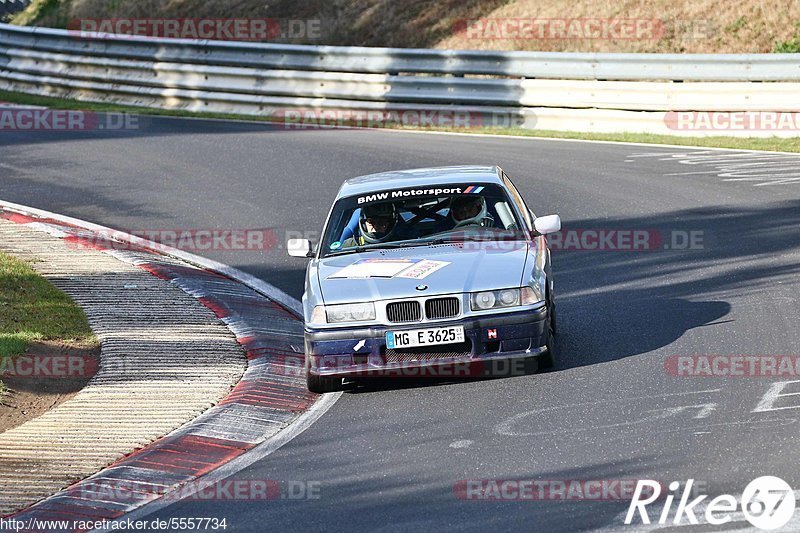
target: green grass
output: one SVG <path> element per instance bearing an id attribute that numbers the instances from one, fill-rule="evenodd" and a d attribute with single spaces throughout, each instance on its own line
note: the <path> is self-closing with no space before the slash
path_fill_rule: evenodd
<path id="1" fill-rule="evenodd" d="M 11 357 L 24 353 L 31 342 L 54 341 L 79 344 L 83 346 L 97 345 L 97 341 L 90 328 L 83 312 L 71 299 L 34 270 L 29 263 L 0 252 L 0 358 Z M 0 394 L 5 389 L 0 381 Z"/>
<path id="2" fill-rule="evenodd" d="M 635 133 L 591 133 L 525 129 L 521 128 L 477 128 L 471 129 L 423 128 L 428 131 L 444 131 L 464 133 L 525 136 L 527 137 L 573 139 L 625 142 L 668 144 L 675 145 L 792 152 L 800 152 L 800 136 L 792 138 L 771 137 L 767 138 L 713 137 L 691 137 Z M 97 103 L 0 91 L 0 101 L 6 101 L 20 104 L 45 106 L 55 109 L 79 109 L 98 112 L 124 112 L 148 115 L 243 120 L 257 122 L 275 122 L 268 117 L 256 117 L 243 115 L 155 109 L 106 103 Z M 398 126 L 392 129 L 413 129 L 415 128 Z"/>
<path id="3" fill-rule="evenodd" d="M 796 53 L 800 52 L 800 41 L 797 37 L 793 37 L 793 38 L 787 41 L 777 42 L 776 43 L 773 49 L 773 53 Z"/>
<path id="4" fill-rule="evenodd" d="M 729 33 L 736 33 L 741 29 L 747 26 L 748 21 L 746 16 L 740 16 L 737 20 L 725 27 L 725 31 Z"/>
<path id="5" fill-rule="evenodd" d="M 471 132 L 478 133 L 553 138 L 645 143 L 706 147 L 791 152 L 800 152 L 800 137 L 792 138 L 780 138 L 776 137 L 764 138 L 744 138 L 720 136 L 716 137 L 691 137 L 638 133 L 624 133 L 610 134 L 554 131 L 548 130 L 533 130 L 518 128 L 496 129 L 488 128 Z"/>
<path id="6" fill-rule="evenodd" d="M 794 23 L 795 31 L 793 37 L 788 40 L 776 42 L 773 48 L 773 53 L 800 53 L 800 22 Z"/>

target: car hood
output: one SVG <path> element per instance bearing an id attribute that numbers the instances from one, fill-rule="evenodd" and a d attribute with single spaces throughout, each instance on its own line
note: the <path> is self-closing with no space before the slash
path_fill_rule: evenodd
<path id="1" fill-rule="evenodd" d="M 317 271 L 324 303 L 329 304 L 382 300 L 408 297 L 467 292 L 520 286 L 528 252 L 528 242 L 506 242 L 497 247 L 483 245 L 474 250 L 467 244 L 449 244 L 403 249 L 378 250 L 323 259 L 318 262 Z M 421 284 L 428 287 L 424 292 L 416 290 Z"/>

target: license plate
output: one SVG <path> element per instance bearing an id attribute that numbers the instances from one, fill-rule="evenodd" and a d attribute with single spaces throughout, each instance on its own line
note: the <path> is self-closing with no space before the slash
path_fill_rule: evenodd
<path id="1" fill-rule="evenodd" d="M 435 328 L 389 332 L 386 333 L 386 338 L 387 348 L 392 349 L 458 343 L 464 342 L 465 338 L 463 326 L 451 326 L 453 327 Z"/>

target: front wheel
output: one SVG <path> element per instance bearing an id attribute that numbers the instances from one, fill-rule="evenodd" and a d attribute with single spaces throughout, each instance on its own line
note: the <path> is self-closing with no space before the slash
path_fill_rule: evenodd
<path id="1" fill-rule="evenodd" d="M 342 379 L 335 377 L 313 375 L 310 371 L 310 362 L 307 357 L 306 362 L 306 367 L 307 387 L 309 391 L 320 394 L 334 392 L 338 391 L 342 389 Z"/>
<path id="2" fill-rule="evenodd" d="M 557 356 L 556 331 L 556 327 L 555 308 L 551 306 L 548 315 L 548 339 L 546 344 L 547 352 L 540 357 L 540 368 L 551 368 L 554 366 Z"/>
<path id="3" fill-rule="evenodd" d="M 554 366 L 556 358 L 556 347 L 554 326 L 555 324 L 555 318 L 553 314 L 548 311 L 548 324 L 547 322 L 548 335 L 546 343 L 546 351 L 535 357 L 524 358 L 524 367 L 526 373 L 534 373 L 540 370 L 552 368 Z"/>

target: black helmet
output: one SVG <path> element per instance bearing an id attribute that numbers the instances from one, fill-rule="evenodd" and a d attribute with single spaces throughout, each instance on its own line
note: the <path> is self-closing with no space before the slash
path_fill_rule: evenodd
<path id="1" fill-rule="evenodd" d="M 373 244 L 388 241 L 391 237 L 393 232 L 397 226 L 398 214 L 396 209 L 393 203 L 380 203 L 366 206 L 362 208 L 359 220 L 359 226 L 361 234 L 365 242 L 369 244 Z M 368 219 L 386 219 L 386 227 L 379 231 L 369 231 L 366 225 Z"/>

